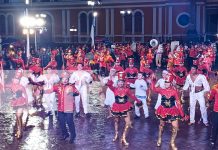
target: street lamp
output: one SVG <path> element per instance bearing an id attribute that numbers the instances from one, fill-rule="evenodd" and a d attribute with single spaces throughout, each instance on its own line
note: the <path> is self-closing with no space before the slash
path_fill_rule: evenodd
<path id="1" fill-rule="evenodd" d="M 98 16 L 98 12 L 93 12 L 93 17 L 97 17 Z"/>
<path id="2" fill-rule="evenodd" d="M 40 16 L 42 16 L 46 17 L 47 16 L 42 14 L 38 15 L 37 13 L 36 17 L 26 16 L 22 17 L 20 20 L 20 25 L 24 27 L 23 32 L 23 34 L 26 34 L 28 38 L 27 39 L 27 55 L 28 59 L 30 55 L 29 48 L 29 35 L 35 33 L 35 51 L 37 51 L 37 30 L 43 31 L 44 28 L 45 30 L 44 24 L 45 26 L 45 21 L 43 17 Z"/>
<path id="3" fill-rule="evenodd" d="M 70 32 L 74 32 L 72 33 L 77 32 L 77 30 L 73 25 L 72 28 L 71 27 Z M 73 42 L 74 40 L 74 33 L 73 35 Z"/>

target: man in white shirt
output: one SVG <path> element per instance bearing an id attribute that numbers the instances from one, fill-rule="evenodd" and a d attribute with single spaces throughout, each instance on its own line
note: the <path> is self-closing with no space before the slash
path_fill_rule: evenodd
<path id="1" fill-rule="evenodd" d="M 81 97 L 83 108 L 85 114 L 88 118 L 90 115 L 88 113 L 88 108 L 89 88 L 88 88 L 90 83 L 91 85 L 93 78 L 92 80 L 91 74 L 86 71 L 83 70 L 83 66 L 82 64 L 78 64 L 77 67 L 78 70 L 72 73 L 71 78 L 70 76 L 69 83 L 70 83 L 74 84 L 75 82 L 75 86 L 79 92 L 80 95 L 75 97 L 76 114 L 76 116 L 79 116 L 80 110 L 80 97 Z"/>
<path id="2" fill-rule="evenodd" d="M 138 74 L 138 78 L 136 80 L 134 84 L 130 84 L 130 88 L 131 87 L 135 88 L 135 96 L 139 99 L 137 100 L 141 100 L 143 104 L 143 107 L 145 118 L 148 118 L 149 116 L 148 108 L 146 98 L 147 100 L 147 96 L 146 91 L 148 89 L 146 81 L 143 78 L 143 73 L 139 72 Z M 140 111 L 138 105 L 137 107 L 135 102 L 135 111 L 136 117 L 135 117 L 136 119 L 140 117 Z"/>
<path id="3" fill-rule="evenodd" d="M 60 80 L 59 76 L 55 73 L 53 72 L 55 71 L 50 68 L 52 67 L 48 67 L 45 74 L 44 74 L 40 76 L 39 75 L 38 81 L 42 82 L 42 81 L 44 82 L 43 89 L 45 91 L 52 89 L 54 84 L 58 83 Z M 55 94 L 55 92 L 52 92 L 48 93 L 43 93 L 42 102 L 43 100 L 43 107 L 44 107 L 46 112 L 48 116 L 51 115 L 56 114 L 57 110 L 57 102 L 56 102 L 57 100 Z"/>
<path id="4" fill-rule="evenodd" d="M 208 127 L 207 110 L 205 102 L 205 98 L 204 95 L 208 92 L 210 91 L 210 87 L 208 82 L 205 76 L 197 73 L 197 66 L 192 66 L 191 69 L 190 74 L 187 76 L 183 90 L 188 90 L 189 87 L 190 91 L 190 94 L 189 92 L 190 100 L 190 121 L 189 125 L 191 125 L 195 123 L 195 110 L 196 102 L 198 101 L 200 106 L 201 116 L 206 127 L 207 125 Z"/>

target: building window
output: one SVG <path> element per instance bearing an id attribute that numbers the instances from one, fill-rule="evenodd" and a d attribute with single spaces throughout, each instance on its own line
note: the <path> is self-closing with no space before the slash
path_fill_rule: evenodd
<path id="1" fill-rule="evenodd" d="M 183 12 L 181 13 L 177 16 L 176 21 L 177 25 L 183 28 L 185 28 L 189 26 L 190 22 L 190 14 L 186 13 L 187 12 Z"/>
<path id="2" fill-rule="evenodd" d="M 13 28 L 14 23 L 13 16 L 12 15 L 8 15 L 7 20 L 8 18 L 8 35 L 13 35 L 14 33 L 14 26 Z"/>
<path id="3" fill-rule="evenodd" d="M 81 13 L 83 14 L 80 14 L 80 30 L 81 34 L 87 34 L 87 15 L 85 13 Z"/>
<path id="4" fill-rule="evenodd" d="M 142 13 L 140 12 L 136 12 L 134 16 L 134 24 L 135 26 L 134 33 L 142 33 Z"/>
<path id="5" fill-rule="evenodd" d="M 89 19 L 88 17 L 89 23 L 89 29 L 88 27 L 89 31 L 88 32 L 92 31 L 91 30 L 91 27 L 93 23 L 93 17 L 92 13 L 89 13 Z"/>
<path id="6" fill-rule="evenodd" d="M 5 20 L 6 22 L 5 17 L 4 15 L 0 15 L 0 21 L 1 19 L 0 24 L 0 35 L 5 35 L 6 27 L 5 22 L 6 24 Z"/>
<path id="7" fill-rule="evenodd" d="M 124 26 L 125 31 L 124 29 L 126 35 L 127 34 L 132 34 L 132 14 L 128 14 L 124 16 L 124 20 L 125 28 Z"/>

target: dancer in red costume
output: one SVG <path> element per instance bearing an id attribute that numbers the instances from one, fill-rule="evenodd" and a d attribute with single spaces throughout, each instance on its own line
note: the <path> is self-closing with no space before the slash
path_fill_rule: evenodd
<path id="1" fill-rule="evenodd" d="M 118 75 L 118 81 L 117 86 L 116 88 L 111 85 L 113 85 L 113 81 L 109 80 L 107 84 L 110 89 L 114 92 L 115 97 L 115 101 L 112 106 L 111 111 L 115 121 L 115 135 L 113 141 L 116 141 L 118 138 L 118 130 L 119 122 L 120 118 L 124 118 L 125 122 L 125 126 L 121 140 L 122 143 L 126 146 L 130 145 L 129 144 L 126 140 L 127 133 L 129 129 L 132 125 L 131 126 L 130 112 L 133 108 L 133 104 L 128 101 L 128 97 L 129 97 L 135 101 L 137 102 L 137 106 L 142 106 L 142 102 L 137 99 L 131 92 L 129 88 L 126 88 L 124 83 L 125 81 L 125 73 L 123 72 L 119 72 Z"/>
<path id="2" fill-rule="evenodd" d="M 178 94 L 178 91 L 173 87 L 171 83 L 173 80 L 172 75 L 168 75 L 167 79 L 165 81 L 165 85 L 166 89 L 159 88 L 155 88 L 153 82 L 152 85 L 152 89 L 156 92 L 160 93 L 162 97 L 161 100 L 161 105 L 157 108 L 156 112 L 155 112 L 158 119 L 160 119 L 159 131 L 157 145 L 158 147 L 161 146 L 162 140 L 162 135 L 165 123 L 171 123 L 172 125 L 172 134 L 170 142 L 170 147 L 171 145 L 172 150 L 177 150 L 177 148 L 175 142 L 179 125 L 178 123 L 178 119 L 187 119 L 187 117 L 185 116 L 181 106 Z"/>
<path id="3" fill-rule="evenodd" d="M 13 94 L 11 95 L 10 96 L 11 101 L 11 105 L 16 112 L 16 127 L 17 127 L 15 135 L 18 138 L 16 139 L 20 139 L 22 137 L 23 127 L 22 119 L 23 113 L 24 112 L 26 108 L 28 103 L 27 96 L 25 88 L 21 85 L 20 84 L 20 79 L 21 77 L 19 73 L 16 73 L 14 78 L 13 78 L 11 83 L 7 85 L 6 86 L 7 89 L 10 89 Z"/>
<path id="4" fill-rule="evenodd" d="M 125 69 L 125 73 L 127 76 L 127 82 L 131 83 L 135 83 L 136 77 L 137 79 L 138 70 L 135 66 L 134 68 L 134 59 L 133 58 L 129 58 L 128 60 L 129 64 L 129 67 Z"/>

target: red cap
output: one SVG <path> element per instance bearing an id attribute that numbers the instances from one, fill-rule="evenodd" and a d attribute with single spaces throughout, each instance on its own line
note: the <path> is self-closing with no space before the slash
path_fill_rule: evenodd
<path id="1" fill-rule="evenodd" d="M 125 80 L 125 76 L 126 76 L 124 72 L 118 72 L 118 80 Z"/>

